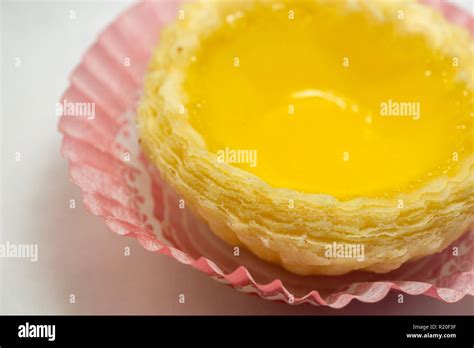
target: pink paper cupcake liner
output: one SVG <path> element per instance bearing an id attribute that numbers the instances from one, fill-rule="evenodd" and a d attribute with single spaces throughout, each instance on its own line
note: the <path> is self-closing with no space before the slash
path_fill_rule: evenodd
<path id="1" fill-rule="evenodd" d="M 94 103 L 95 117 L 73 116 L 60 116 L 59 129 L 63 136 L 61 154 L 68 160 L 71 180 L 81 188 L 84 205 L 92 214 L 103 217 L 109 228 L 117 234 L 134 237 L 147 250 L 167 255 L 243 292 L 256 294 L 265 299 L 282 301 L 292 304 L 308 303 L 341 309 L 354 299 L 364 302 L 376 302 L 381 300 L 393 289 L 412 295 L 427 295 L 446 302 L 457 302 L 467 295 L 474 295 L 474 234 L 473 228 L 443 252 L 403 266 L 398 270 L 382 275 L 360 272 L 335 277 L 325 276 L 303 277 L 292 274 L 279 267 L 260 260 L 241 247 L 239 256 L 234 256 L 234 248 L 219 240 L 200 219 L 183 206 L 179 198 L 161 178 L 159 173 L 146 159 L 140 149 L 134 121 L 134 115 L 148 61 L 163 26 L 176 18 L 179 2 L 172 0 L 140 2 L 126 11 L 102 32 L 96 42 L 85 54 L 70 78 L 70 85 L 60 100 L 72 103 Z M 442 1 L 424 0 L 423 2 L 438 9 L 451 21 L 465 27 L 474 35 L 474 20 L 472 16 Z"/>

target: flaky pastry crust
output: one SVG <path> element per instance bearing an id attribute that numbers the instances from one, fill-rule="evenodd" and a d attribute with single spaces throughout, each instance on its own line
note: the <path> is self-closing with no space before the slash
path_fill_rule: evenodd
<path id="1" fill-rule="evenodd" d="M 221 26 L 227 16 L 238 11 L 251 11 L 256 6 L 270 6 L 278 1 L 255 0 L 251 1 L 199 1 L 186 5 L 185 12 L 193 14 L 177 21 L 163 33 L 159 46 L 153 56 L 145 82 L 144 94 L 138 109 L 138 124 L 142 146 L 151 160 L 159 169 L 165 179 L 208 224 L 214 233 L 232 245 L 244 245 L 262 259 L 279 264 L 291 272 L 303 275 L 321 274 L 336 275 L 359 269 L 381 273 L 391 271 L 406 262 L 439 252 L 472 227 L 474 220 L 474 175 L 473 154 L 463 158 L 456 175 L 438 177 L 415 191 L 386 198 L 358 198 L 343 202 L 329 195 L 304 193 L 271 187 L 257 176 L 229 164 L 218 162 L 215 154 L 209 152 L 202 136 L 191 126 L 186 111 L 182 112 L 187 99 L 183 86 L 186 69 L 194 52 L 204 37 Z M 437 12 L 413 1 L 396 2 L 372 0 L 332 1 L 312 0 L 306 2 L 318 6 L 335 6 L 341 11 L 367 11 L 381 20 L 391 20 L 393 13 L 403 8 L 406 20 L 399 22 L 400 30 L 408 32 L 423 32 L 437 49 L 460 58 L 460 78 L 465 79 L 471 88 L 474 74 L 473 43 L 467 32 L 448 23 Z M 341 244 L 364 244 L 364 259 L 342 258 L 329 258 L 325 256 L 326 246 L 334 242 Z"/>

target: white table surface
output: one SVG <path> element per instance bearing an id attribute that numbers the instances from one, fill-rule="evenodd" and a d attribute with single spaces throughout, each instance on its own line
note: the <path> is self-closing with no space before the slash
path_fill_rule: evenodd
<path id="1" fill-rule="evenodd" d="M 405 303 L 399 305 L 395 292 L 377 304 L 366 304 L 355 301 L 341 310 L 304 305 L 296 306 L 270 302 L 238 292 L 164 256 L 148 253 L 132 239 L 118 236 L 109 231 L 102 220 L 86 212 L 82 205 L 79 189 L 69 181 L 66 161 L 59 154 L 61 137 L 57 130 L 56 103 L 67 86 L 67 76 L 79 62 L 80 56 L 95 39 L 99 31 L 130 4 L 125 2 L 3 2 L 1 6 L 1 134 L 2 195 L 1 206 L 1 243 L 37 243 L 39 247 L 39 259 L 36 263 L 25 259 L 0 259 L 0 314 L 446 314 L 474 314 L 474 299 L 470 296 L 455 304 L 448 304 L 426 297 L 405 296 Z M 124 256 L 123 252 L 125 246 L 131 247 L 131 256 Z M 473 1 L 457 1 L 468 8 L 473 6 Z M 76 199 L 77 208 L 69 209 L 70 199 Z M 179 303 L 178 294 L 185 294 L 186 300 L 184 304 Z M 21 67 L 15 67 L 15 57 L 21 58 Z M 69 303 L 70 293 L 77 298 L 74 304 Z M 21 161 L 15 161 L 15 152 L 21 153 Z M 75 11 L 76 19 L 70 20 L 70 10 Z"/>

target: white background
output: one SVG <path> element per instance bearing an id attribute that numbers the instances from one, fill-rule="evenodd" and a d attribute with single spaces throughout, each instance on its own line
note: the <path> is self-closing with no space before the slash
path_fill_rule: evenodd
<path id="1" fill-rule="evenodd" d="M 430 298 L 405 296 L 405 304 L 398 304 L 395 292 L 378 304 L 364 304 L 356 301 L 340 311 L 306 305 L 296 307 L 262 300 L 254 296 L 242 294 L 166 257 L 147 252 L 132 239 L 118 236 L 109 231 L 102 220 L 87 213 L 82 206 L 80 192 L 68 179 L 66 161 L 60 157 L 60 135 L 57 131 L 57 119 L 54 106 L 66 88 L 68 75 L 79 62 L 81 55 L 96 38 L 98 33 L 130 4 L 125 2 L 4 2 L 1 6 L 1 60 L 1 117 L 2 231 L 1 242 L 39 244 L 39 260 L 34 263 L 24 259 L 0 259 L 0 314 L 252 314 L 450 314 L 473 313 L 474 301 L 472 297 L 450 305 Z M 180 304 L 177 297 L 182 293 L 186 295 L 186 304 Z M 123 255 L 124 246 L 131 246 L 131 256 Z M 76 304 L 69 304 L 69 294 L 76 294 Z M 70 199 L 76 199 L 77 208 L 69 209 Z M 458 1 L 468 8 L 473 6 L 472 1 Z M 70 20 L 70 9 L 76 12 L 76 20 Z M 21 58 L 21 67 L 15 67 L 15 57 Z M 21 162 L 15 162 L 15 152 L 21 153 Z"/>

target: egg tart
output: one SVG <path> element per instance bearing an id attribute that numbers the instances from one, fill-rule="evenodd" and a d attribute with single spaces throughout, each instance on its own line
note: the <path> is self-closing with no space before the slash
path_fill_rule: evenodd
<path id="1" fill-rule="evenodd" d="M 142 147 L 164 178 L 219 237 L 235 246 L 245 246 L 259 257 L 301 275 L 325 274 L 336 275 L 359 269 L 380 273 L 394 270 L 406 262 L 439 252 L 472 227 L 474 222 L 473 130 L 474 104 L 473 84 L 474 68 L 474 44 L 467 31 L 451 24 L 434 10 L 414 1 L 347 0 L 343 1 L 305 0 L 208 1 L 189 2 L 179 12 L 176 21 L 164 31 L 150 63 L 137 120 Z"/>

